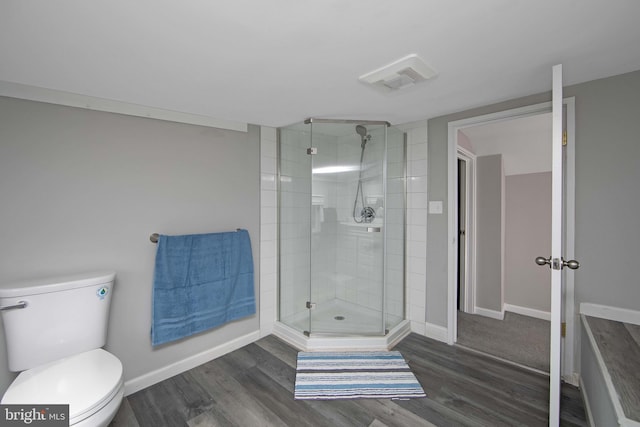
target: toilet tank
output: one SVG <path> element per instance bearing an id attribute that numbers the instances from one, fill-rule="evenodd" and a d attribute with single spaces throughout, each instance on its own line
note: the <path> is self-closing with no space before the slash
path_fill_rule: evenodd
<path id="1" fill-rule="evenodd" d="M 115 272 L 96 272 L 55 278 L 0 284 L 0 305 L 7 347 L 9 369 L 16 372 L 32 368 L 39 365 L 104 346 L 106 342 L 109 311 L 115 276 Z"/>

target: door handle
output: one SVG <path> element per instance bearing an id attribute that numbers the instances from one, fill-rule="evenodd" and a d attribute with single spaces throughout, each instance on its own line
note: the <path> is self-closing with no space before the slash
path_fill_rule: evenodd
<path id="1" fill-rule="evenodd" d="M 562 260 L 562 268 L 567 267 L 573 270 L 575 270 L 579 268 L 580 267 L 580 263 L 576 260 L 573 260 L 565 261 L 563 257 Z"/>
<path id="2" fill-rule="evenodd" d="M 551 266 L 551 257 L 547 258 L 545 258 L 541 256 L 540 256 L 535 259 L 536 264 L 542 266 L 546 264 L 548 264 L 550 268 Z"/>
<path id="3" fill-rule="evenodd" d="M 556 259 L 546 258 L 540 256 L 535 259 L 536 264 L 541 265 L 539 266 L 545 265 L 549 265 L 549 267 L 559 270 L 565 267 L 575 270 L 580 267 L 580 263 L 576 260 L 571 260 L 567 261 L 562 258 L 561 257 L 561 261 Z"/>

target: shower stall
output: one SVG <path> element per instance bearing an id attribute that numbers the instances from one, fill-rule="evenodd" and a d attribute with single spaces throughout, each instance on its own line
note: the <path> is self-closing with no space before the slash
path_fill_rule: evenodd
<path id="1" fill-rule="evenodd" d="M 279 199 L 279 315 L 274 332 L 303 349 L 384 348 L 409 332 L 409 325 L 405 318 L 405 167 L 406 139 L 404 133 L 386 122 L 345 120 L 309 119 L 302 123 L 279 129 L 278 155 Z"/>

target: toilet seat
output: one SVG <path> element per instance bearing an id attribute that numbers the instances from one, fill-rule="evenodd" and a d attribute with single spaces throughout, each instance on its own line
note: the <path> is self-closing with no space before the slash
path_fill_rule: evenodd
<path id="1" fill-rule="evenodd" d="M 122 364 L 118 358 L 102 349 L 95 349 L 40 366 L 20 373 L 7 390 L 2 400 L 1 404 L 69 404 L 70 425 L 74 425 L 97 412 L 110 402 L 116 395 L 121 394 L 123 383 L 123 371 Z"/>

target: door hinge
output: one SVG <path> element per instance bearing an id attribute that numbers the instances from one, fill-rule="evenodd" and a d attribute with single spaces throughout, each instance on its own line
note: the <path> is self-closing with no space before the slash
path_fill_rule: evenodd
<path id="1" fill-rule="evenodd" d="M 562 136 L 562 145 L 565 146 L 567 145 L 568 138 L 567 133 L 567 131 L 563 131 Z"/>
<path id="2" fill-rule="evenodd" d="M 561 325 L 561 337 L 566 337 L 566 322 L 562 322 Z"/>
<path id="3" fill-rule="evenodd" d="M 312 303 L 311 301 L 307 301 L 306 304 L 306 308 L 309 309 L 314 309 L 316 307 L 316 303 Z"/>
<path id="4" fill-rule="evenodd" d="M 307 154 L 310 155 L 315 155 L 319 152 L 318 151 L 317 147 L 309 147 L 307 150 Z"/>

